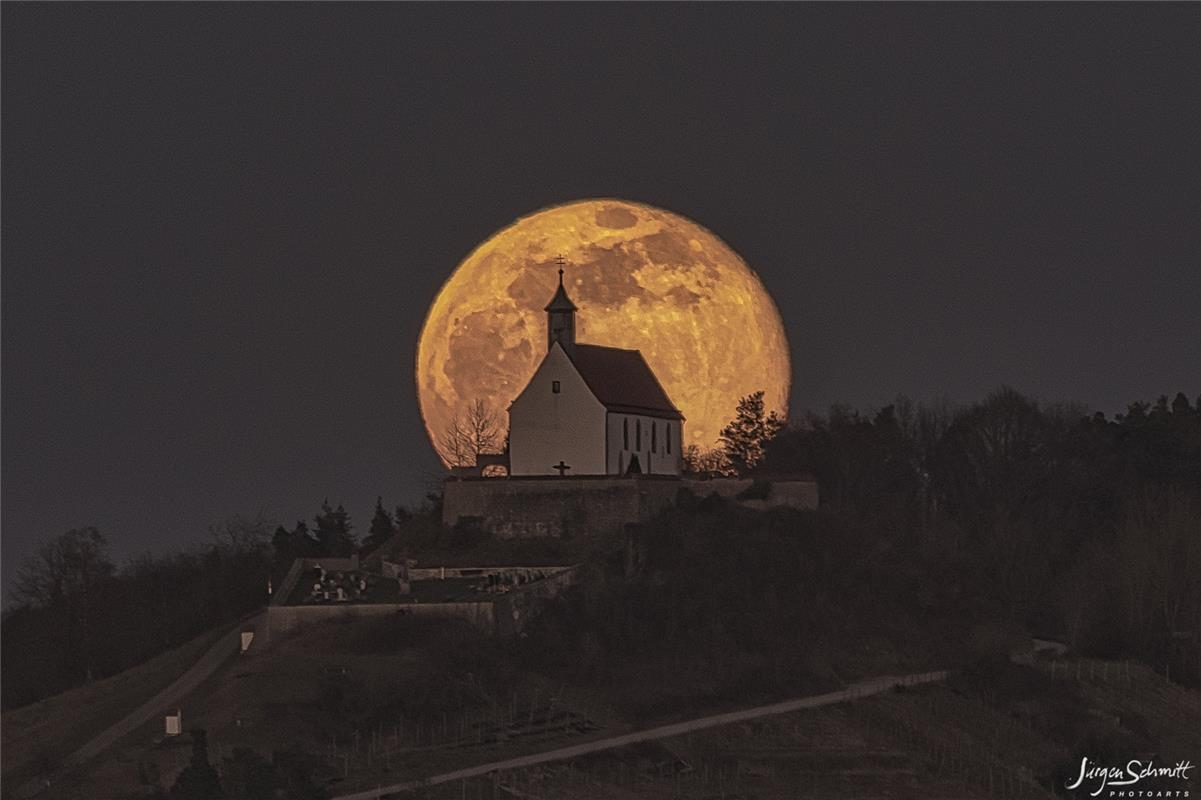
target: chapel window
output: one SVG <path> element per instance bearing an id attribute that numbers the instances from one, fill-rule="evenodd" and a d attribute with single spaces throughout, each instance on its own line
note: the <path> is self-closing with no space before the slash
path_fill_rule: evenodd
<path id="1" fill-rule="evenodd" d="M 557 394 L 561 393 L 561 385 L 560 381 L 556 380 L 552 382 L 552 393 Z"/>
<path id="2" fill-rule="evenodd" d="M 629 434 L 628 417 L 623 418 L 623 447 L 625 450 L 629 450 Z"/>
<path id="3" fill-rule="evenodd" d="M 636 419 L 635 440 L 635 448 L 637 451 L 641 451 L 641 423 L 640 419 Z"/>
<path id="4" fill-rule="evenodd" d="M 657 422 L 653 421 L 652 420 L 651 442 L 651 452 L 657 453 Z"/>

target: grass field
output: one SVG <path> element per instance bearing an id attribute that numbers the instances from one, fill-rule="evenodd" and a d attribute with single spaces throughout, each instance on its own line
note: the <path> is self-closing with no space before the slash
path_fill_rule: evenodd
<path id="1" fill-rule="evenodd" d="M 2 778 L 6 791 L 61 762 L 64 757 L 133 710 L 147 698 L 167 686 L 184 672 L 215 641 L 228 629 L 224 628 L 205 633 L 181 646 L 117 675 L 5 713 L 0 718 L 0 733 L 3 739 L 3 759 Z"/>
<path id="2" fill-rule="evenodd" d="M 1076 680 L 1040 667 L 1020 667 L 1002 659 L 963 671 L 948 683 L 706 732 L 583 759 L 469 781 L 432 791 L 432 797 L 665 798 L 953 798 L 1043 797 L 1079 742 L 1098 731 L 1165 752 L 1194 747 L 1201 725 L 1201 693 L 1173 686 L 1147 670 L 1134 669 L 1129 680 Z M 576 685 L 521 667 L 502 654 L 507 645 L 450 622 L 412 618 L 328 622 L 296 632 L 226 666 L 183 703 L 186 726 L 208 730 L 212 760 L 218 767 L 235 747 L 248 747 L 266 756 L 290 748 L 305 751 L 333 793 L 396 782 L 624 733 L 656 721 L 678 720 L 740 706 L 738 697 L 703 693 L 703 675 L 686 673 L 673 685 L 670 669 L 645 669 L 636 692 L 627 684 L 637 677 L 637 660 L 602 685 Z M 186 737 L 166 741 L 158 721 L 132 734 L 58 790 L 64 798 L 118 798 L 151 781 L 168 787 L 189 758 Z M 39 730 L 44 742 L 54 730 L 81 739 L 67 712 L 73 702 L 98 702 L 86 725 L 99 728 L 98 709 L 133 695 L 140 681 L 160 684 L 187 659 L 184 648 L 117 680 L 107 693 L 56 697 Z M 23 717 L 5 718 L 6 735 L 33 712 L 22 708 Z M 18 740 L 27 753 L 35 732 L 30 730 Z M 811 691 L 830 688 L 819 680 Z"/>

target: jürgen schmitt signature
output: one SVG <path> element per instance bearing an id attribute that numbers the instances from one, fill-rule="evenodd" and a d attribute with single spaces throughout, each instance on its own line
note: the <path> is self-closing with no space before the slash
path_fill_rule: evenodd
<path id="1" fill-rule="evenodd" d="M 1188 771 L 1194 768 L 1190 761 L 1181 761 L 1171 767 L 1156 767 L 1153 760 L 1144 764 L 1138 760 L 1131 760 L 1123 767 L 1109 767 L 1097 765 L 1090 765 L 1090 760 L 1084 756 L 1081 761 L 1079 774 L 1073 783 L 1065 785 L 1068 790 L 1078 789 L 1086 780 L 1097 782 L 1095 791 L 1090 792 L 1090 796 L 1096 797 L 1108 786 L 1127 786 L 1135 784 L 1144 779 L 1159 778 L 1189 779 Z"/>

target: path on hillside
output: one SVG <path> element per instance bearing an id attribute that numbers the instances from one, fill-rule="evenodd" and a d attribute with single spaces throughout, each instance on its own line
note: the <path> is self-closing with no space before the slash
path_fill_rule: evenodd
<path id="1" fill-rule="evenodd" d="M 14 795 L 21 799 L 33 797 L 46 790 L 60 774 L 73 767 L 85 763 L 111 747 L 123 737 L 155 718 L 177 707 L 185 696 L 214 674 L 226 661 L 240 652 L 240 636 L 242 630 L 251 627 L 261 633 L 266 612 L 261 612 L 254 616 L 243 620 L 229 632 L 222 636 L 199 657 L 196 662 L 174 681 L 122 719 L 101 732 L 65 758 L 63 763 L 55 773 L 37 777 L 20 786 Z"/>
<path id="2" fill-rule="evenodd" d="M 898 686 L 907 686 L 942 681 L 950 675 L 946 670 L 901 676 L 883 676 L 858 682 L 843 690 L 689 720 L 576 745 L 479 765 L 421 779 L 339 796 L 332 800 L 377 800 L 398 793 L 484 775 L 497 771 L 523 768 L 539 764 L 571 759 L 639 743 L 674 737 L 710 728 L 863 698 L 889 691 Z"/>

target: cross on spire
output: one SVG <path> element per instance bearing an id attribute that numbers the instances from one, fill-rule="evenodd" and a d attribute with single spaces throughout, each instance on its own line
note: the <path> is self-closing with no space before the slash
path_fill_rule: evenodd
<path id="1" fill-rule="evenodd" d="M 548 351 L 555 341 L 559 341 L 564 348 L 570 348 L 574 344 L 575 336 L 574 314 L 577 309 L 568 296 L 564 287 L 564 267 L 567 261 L 560 253 L 554 260 L 558 266 L 559 280 L 558 286 L 550 302 L 544 309 L 548 314 Z"/>
<path id="2" fill-rule="evenodd" d="M 564 477 L 567 470 L 571 469 L 570 465 L 566 465 L 562 458 L 559 463 L 551 467 L 558 471 L 560 477 Z"/>

